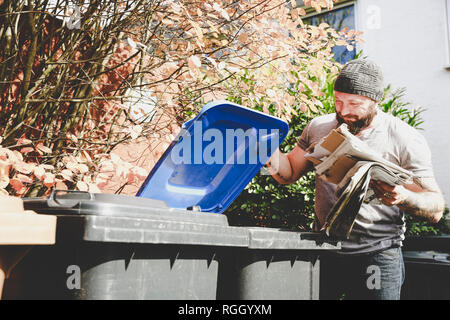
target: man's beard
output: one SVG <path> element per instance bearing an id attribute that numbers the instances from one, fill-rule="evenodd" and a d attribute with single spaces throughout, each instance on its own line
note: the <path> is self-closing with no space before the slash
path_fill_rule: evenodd
<path id="1" fill-rule="evenodd" d="M 373 107 L 364 118 L 351 122 L 347 122 L 342 118 L 338 112 L 336 112 L 336 118 L 339 124 L 341 124 L 346 123 L 349 130 L 353 135 L 356 135 L 369 126 L 377 113 L 377 111 L 376 107 Z"/>

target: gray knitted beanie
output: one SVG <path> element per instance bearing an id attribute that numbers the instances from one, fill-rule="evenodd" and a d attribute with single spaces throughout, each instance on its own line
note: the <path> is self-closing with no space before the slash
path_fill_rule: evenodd
<path id="1" fill-rule="evenodd" d="M 345 93 L 362 95 L 370 98 L 376 101 L 380 101 L 383 97 L 384 93 L 383 76 L 381 69 L 377 64 L 370 60 L 364 59 L 356 59 L 348 62 L 342 69 L 335 82 L 334 90 Z"/>

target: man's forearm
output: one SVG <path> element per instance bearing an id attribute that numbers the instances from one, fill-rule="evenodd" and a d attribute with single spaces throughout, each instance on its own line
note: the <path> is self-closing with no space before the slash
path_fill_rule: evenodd
<path id="1" fill-rule="evenodd" d="M 445 208 L 445 205 L 442 197 L 440 193 L 434 192 L 414 192 L 410 191 L 409 196 L 405 199 L 403 203 L 398 205 L 404 211 L 413 215 L 424 218 L 432 222 L 437 223 L 441 218 Z"/>
<path id="2" fill-rule="evenodd" d="M 278 183 L 282 184 L 288 184 L 293 183 L 297 180 L 304 174 L 312 168 L 311 164 L 305 157 L 306 151 L 297 146 L 292 151 L 287 154 L 282 153 L 278 148 L 270 158 L 266 165 L 270 173 Z"/>
<path id="3" fill-rule="evenodd" d="M 278 148 L 271 157 L 266 165 L 270 173 L 275 180 L 281 184 L 287 184 L 292 183 L 292 174 L 293 174 L 290 162 L 286 154 L 282 153 Z"/>
<path id="4" fill-rule="evenodd" d="M 407 188 L 409 192 L 407 194 L 404 201 L 400 204 L 398 206 L 406 212 L 426 219 L 432 222 L 437 223 L 441 218 L 445 209 L 445 202 L 441 191 L 434 178 L 415 178 L 413 188 Z"/>
<path id="5" fill-rule="evenodd" d="M 375 192 L 382 203 L 389 206 L 396 205 L 404 211 L 413 215 L 427 219 L 431 222 L 436 223 L 441 219 L 445 208 L 445 202 L 441 191 L 437 183 L 433 177 L 423 177 L 421 178 L 414 178 L 412 184 L 401 186 L 403 185 L 392 186 L 380 181 L 375 181 L 371 182 L 371 187 Z"/>

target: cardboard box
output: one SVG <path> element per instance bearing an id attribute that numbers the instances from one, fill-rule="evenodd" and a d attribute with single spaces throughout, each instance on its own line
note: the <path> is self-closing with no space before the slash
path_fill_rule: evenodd
<path id="1" fill-rule="evenodd" d="M 325 180 L 334 184 L 339 184 L 346 174 L 357 162 L 357 160 L 351 157 L 346 155 L 341 155 L 343 156 L 339 157 L 332 167 L 327 170 L 324 175 L 321 176 L 325 178 Z"/>
<path id="2" fill-rule="evenodd" d="M 336 184 L 340 182 L 350 168 L 351 169 L 358 161 L 347 155 L 341 155 L 334 163 L 321 177 L 327 181 Z M 320 143 L 320 146 L 327 150 L 331 153 L 335 151 L 341 144 L 346 138 L 340 133 L 336 130 L 332 130 L 328 136 Z M 306 160 L 307 159 L 312 162 L 315 166 L 323 162 L 321 160 L 310 156 L 306 156 Z"/>

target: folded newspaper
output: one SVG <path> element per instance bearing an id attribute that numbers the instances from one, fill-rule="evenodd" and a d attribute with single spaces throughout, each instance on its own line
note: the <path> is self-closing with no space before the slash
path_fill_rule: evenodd
<path id="1" fill-rule="evenodd" d="M 380 180 L 393 186 L 411 183 L 413 175 L 410 171 L 404 169 L 380 156 L 361 140 L 349 132 L 346 123 L 339 127 L 331 131 L 329 135 L 325 137 L 309 150 L 305 157 L 315 165 L 316 173 L 326 180 L 337 185 L 336 194 L 338 199 L 330 211 L 326 222 L 322 229 L 330 237 L 341 239 L 348 239 L 352 230 L 354 223 L 362 203 L 382 204 L 369 187 L 370 180 Z"/>

